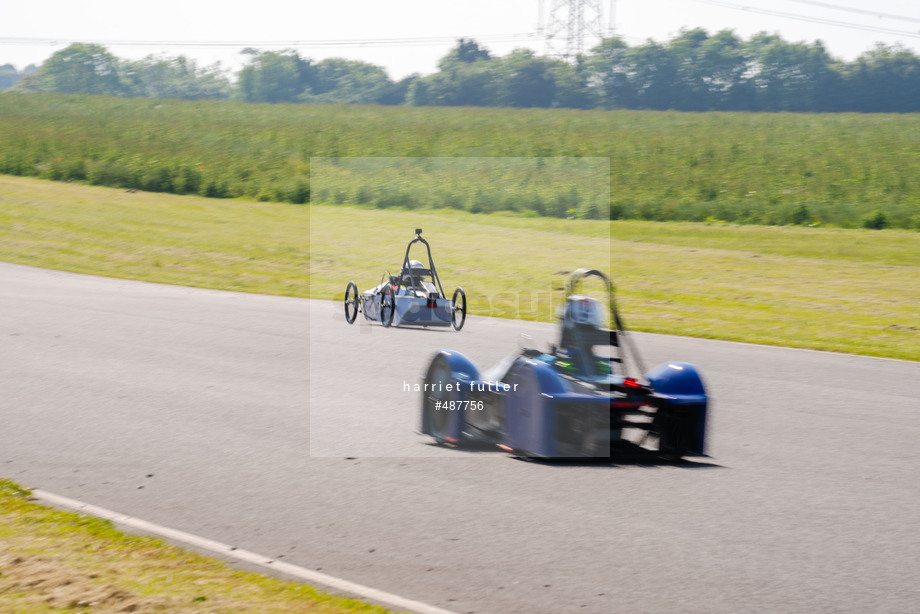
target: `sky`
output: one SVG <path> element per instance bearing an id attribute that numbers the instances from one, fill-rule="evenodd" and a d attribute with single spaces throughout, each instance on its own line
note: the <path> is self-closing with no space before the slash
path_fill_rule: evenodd
<path id="1" fill-rule="evenodd" d="M 318 60 L 334 56 L 365 61 L 383 67 L 392 79 L 437 72 L 437 62 L 462 38 L 473 38 L 498 57 L 518 48 L 529 48 L 542 55 L 565 48 L 560 39 L 549 48 L 544 36 L 553 29 L 552 8 L 564 19 L 569 0 L 286 0 L 251 0 L 247 2 L 216 2 L 212 0 L 159 0 L 139 4 L 122 0 L 0 0 L 0 64 L 11 64 L 20 70 L 31 64 L 39 64 L 72 42 L 100 43 L 118 58 L 137 59 L 150 55 L 173 57 L 183 54 L 204 66 L 219 62 L 227 71 L 237 72 L 246 59 L 239 51 L 247 47 L 265 50 L 296 49 L 301 56 Z M 899 43 L 920 55 L 920 0 L 582 0 L 592 18 L 596 6 L 602 10 L 600 26 L 613 31 L 634 46 L 651 39 L 662 43 L 679 34 L 682 28 L 703 28 L 712 33 L 728 28 L 744 39 L 764 30 L 792 42 L 821 40 L 833 57 L 851 61 L 880 42 L 890 45 Z"/>

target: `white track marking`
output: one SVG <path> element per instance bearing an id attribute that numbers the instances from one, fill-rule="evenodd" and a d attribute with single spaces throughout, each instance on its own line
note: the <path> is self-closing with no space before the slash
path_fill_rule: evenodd
<path id="1" fill-rule="evenodd" d="M 54 507 L 69 509 L 91 516 L 110 521 L 120 526 L 190 546 L 196 549 L 214 553 L 221 558 L 235 560 L 260 567 L 272 572 L 282 574 L 310 583 L 315 584 L 390 607 L 419 614 L 455 614 L 450 611 L 352 582 L 231 546 L 209 539 L 160 525 L 93 505 L 37 489 L 32 491 L 32 498 Z"/>

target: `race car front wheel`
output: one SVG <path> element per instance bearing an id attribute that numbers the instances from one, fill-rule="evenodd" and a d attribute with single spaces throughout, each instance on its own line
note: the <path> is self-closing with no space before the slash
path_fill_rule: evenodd
<path id="1" fill-rule="evenodd" d="M 451 320 L 454 329 L 459 331 L 464 326 L 467 308 L 467 303 L 465 294 L 461 287 L 457 287 L 453 295 L 452 302 Z"/>
<path id="2" fill-rule="evenodd" d="M 385 284 L 381 298 L 380 311 L 380 321 L 384 327 L 389 327 L 393 321 L 395 310 L 395 295 L 393 287 L 389 284 Z"/>
<path id="3" fill-rule="evenodd" d="M 354 281 L 350 281 L 347 286 L 345 293 L 344 302 L 345 315 L 347 323 L 352 324 L 357 316 L 359 304 L 359 300 L 357 287 Z"/>
<path id="4" fill-rule="evenodd" d="M 425 432 L 429 433 L 439 444 L 447 443 L 451 440 L 448 434 L 450 429 L 450 416 L 449 403 L 456 399 L 456 394 L 450 390 L 453 382 L 451 369 L 449 363 L 442 355 L 438 355 L 430 365 L 425 378 L 425 395 L 423 399 L 422 418 Z"/>

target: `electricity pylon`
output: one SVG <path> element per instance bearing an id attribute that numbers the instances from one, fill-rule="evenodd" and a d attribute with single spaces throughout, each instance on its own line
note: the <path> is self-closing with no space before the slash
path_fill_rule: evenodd
<path id="1" fill-rule="evenodd" d="M 550 0 L 551 4 L 548 14 L 544 10 L 545 0 L 540 0 L 538 29 L 545 39 L 547 55 L 558 57 L 571 61 L 585 52 L 586 42 L 600 42 L 605 36 L 609 36 L 613 29 L 614 0 L 610 0 L 609 23 L 605 29 L 601 4 L 602 0 Z"/>

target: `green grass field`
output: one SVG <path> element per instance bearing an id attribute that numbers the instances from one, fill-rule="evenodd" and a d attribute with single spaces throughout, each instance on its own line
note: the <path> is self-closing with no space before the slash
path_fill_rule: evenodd
<path id="1" fill-rule="evenodd" d="M 609 158 L 609 217 L 627 219 L 703 221 L 707 219 L 768 225 L 817 223 L 852 228 L 880 218 L 890 227 L 920 230 L 920 114 L 781 114 L 549 110 L 250 104 L 228 102 L 133 99 L 0 92 L 0 173 L 154 191 L 301 203 L 309 200 L 311 160 L 362 157 L 459 158 Z M 550 215 L 592 207 L 591 198 L 579 193 L 573 206 L 554 206 L 570 197 L 570 182 L 517 182 L 510 194 L 492 188 L 492 198 L 479 198 L 462 173 L 428 186 L 415 184 L 413 200 L 468 210 L 543 209 Z M 354 203 L 363 197 L 383 208 L 407 199 L 400 189 L 381 194 L 379 182 L 357 174 L 334 186 Z"/>
<path id="2" fill-rule="evenodd" d="M 920 233 L 892 230 L 883 231 L 628 221 L 565 220 L 439 210 L 392 210 L 326 205 L 304 206 L 157 194 L 0 176 L 0 259 L 38 266 L 167 283 L 293 296 L 338 299 L 351 278 L 363 289 L 376 285 L 385 269 L 398 269 L 414 227 L 422 227 L 433 247 L 441 278 L 449 289 L 461 284 L 469 295 L 470 313 L 549 321 L 566 272 L 585 265 L 606 269 L 614 279 L 627 323 L 636 330 L 920 360 Z"/>

